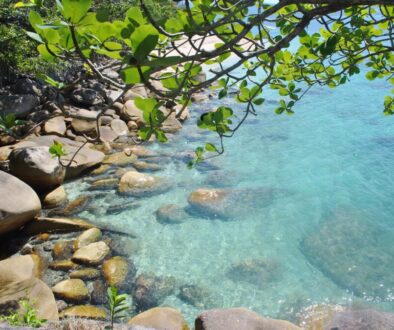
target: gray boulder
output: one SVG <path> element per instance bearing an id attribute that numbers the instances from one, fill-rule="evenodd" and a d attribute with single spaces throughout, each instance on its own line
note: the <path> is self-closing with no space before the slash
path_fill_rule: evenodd
<path id="1" fill-rule="evenodd" d="M 88 88 L 78 88 L 73 91 L 71 95 L 71 100 L 77 105 L 88 106 L 88 107 L 101 104 L 104 103 L 104 99 L 100 92 L 96 90 Z"/>
<path id="2" fill-rule="evenodd" d="M 24 118 L 32 112 L 33 112 L 34 108 L 39 105 L 39 97 L 29 94 L 25 94 L 23 95 L 12 95 L 0 96 L 0 115 L 7 115 L 11 113 L 15 114 L 17 118 Z"/>
<path id="3" fill-rule="evenodd" d="M 33 189 L 17 178 L 0 170 L 0 196 L 3 196 L 0 200 L 0 234 L 3 234 L 19 228 L 34 218 L 41 211 L 41 204 L 39 198 Z"/>
<path id="4" fill-rule="evenodd" d="M 37 190 L 42 191 L 50 190 L 62 184 L 65 176 L 65 168 L 60 164 L 58 159 L 51 156 L 49 152 L 49 148 L 45 146 L 39 146 L 35 147 L 30 147 L 14 149 L 9 156 L 9 165 L 11 173 Z"/>

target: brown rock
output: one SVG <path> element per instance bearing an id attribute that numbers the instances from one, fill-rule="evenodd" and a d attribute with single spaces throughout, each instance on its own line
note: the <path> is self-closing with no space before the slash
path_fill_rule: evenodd
<path id="1" fill-rule="evenodd" d="M 108 285 L 109 286 L 113 286 L 119 288 L 117 289 L 124 287 L 127 283 L 132 281 L 131 280 L 134 276 L 136 272 L 135 267 L 131 267 L 129 270 L 129 265 L 126 259 L 122 257 L 117 256 L 112 258 L 105 261 L 102 266 L 102 272 L 105 279 Z"/>
<path id="2" fill-rule="evenodd" d="M 70 260 L 57 260 L 59 261 L 54 261 L 50 263 L 49 264 L 49 268 L 55 270 L 67 271 L 78 267 L 78 265 L 74 263 Z"/>
<path id="3" fill-rule="evenodd" d="M 110 250 L 106 243 L 102 241 L 98 242 L 92 243 L 77 250 L 74 254 L 72 258 L 73 261 L 79 263 L 91 265 L 97 265 L 101 263 L 108 254 L 109 254 Z"/>
<path id="4" fill-rule="evenodd" d="M 122 152 L 118 152 L 107 156 L 106 157 L 103 162 L 104 164 L 121 166 L 128 165 L 133 163 L 137 160 L 137 156 L 131 153 Z"/>
<path id="5" fill-rule="evenodd" d="M 166 183 L 163 179 L 134 171 L 127 171 L 121 178 L 119 182 L 118 188 L 118 192 L 122 194 L 128 194 L 136 196 L 140 196 L 146 194 L 152 194 L 159 193 L 163 192 L 169 188 Z"/>
<path id="6" fill-rule="evenodd" d="M 107 318 L 107 314 L 105 310 L 95 306 L 89 305 L 80 305 L 76 306 L 73 306 L 62 311 L 60 315 L 61 318 L 69 317 L 78 318 L 101 319 L 103 320 Z"/>
<path id="7" fill-rule="evenodd" d="M 49 240 L 50 239 L 50 235 L 47 233 L 43 233 L 38 235 L 37 234 L 36 240 L 40 242 L 44 242 Z"/>
<path id="8" fill-rule="evenodd" d="M 229 308 L 227 309 L 214 309 L 205 311 L 196 318 L 195 323 L 195 330 L 227 330 L 231 329 L 244 330 L 302 330 L 299 327 L 287 321 L 270 319 L 261 316 L 245 308 Z"/>
<path id="9" fill-rule="evenodd" d="M 70 273 L 70 278 L 74 279 L 91 280 L 95 279 L 100 277 L 100 272 L 98 269 L 90 268 L 83 268 L 85 269 L 76 270 Z"/>
<path id="10" fill-rule="evenodd" d="M 103 179 L 97 180 L 91 183 L 90 189 L 94 190 L 97 189 L 102 190 L 107 189 L 111 189 L 116 188 L 117 184 L 118 184 L 119 180 L 118 178 L 105 178 L 107 179 Z"/>
<path id="11" fill-rule="evenodd" d="M 50 288 L 42 281 L 36 278 L 32 278 L 21 281 L 14 281 L 0 286 L 0 305 L 6 305 L 16 301 L 20 301 L 22 299 L 26 299 L 32 303 L 37 312 L 37 316 L 40 318 L 56 322 L 59 318 L 56 302 L 53 294 Z"/>
<path id="12" fill-rule="evenodd" d="M 63 204 L 67 201 L 67 194 L 63 186 L 59 186 L 59 187 L 45 195 L 43 202 L 43 205 L 47 208 L 54 208 L 59 206 Z"/>
<path id="13" fill-rule="evenodd" d="M 166 307 L 156 307 L 137 315 L 128 321 L 128 325 L 134 326 L 149 327 L 153 328 L 156 330 L 189 330 L 188 326 L 181 313 L 177 310 L 172 308 Z M 231 329 L 230 327 L 225 330 Z"/>
<path id="14" fill-rule="evenodd" d="M 59 282 L 52 289 L 52 290 L 56 296 L 66 301 L 73 302 L 80 302 L 89 299 L 89 292 L 85 284 L 82 280 L 78 279 L 70 279 Z"/>
<path id="15" fill-rule="evenodd" d="M 54 260 L 65 260 L 71 257 L 71 256 L 73 252 L 73 247 L 74 241 L 70 240 L 62 240 L 55 243 L 52 249 L 52 256 Z"/>
<path id="16" fill-rule="evenodd" d="M 71 125 L 75 132 L 80 134 L 95 135 L 97 131 L 97 125 L 95 120 L 88 121 L 88 120 L 79 119 L 73 118 L 71 124 Z"/>
<path id="17" fill-rule="evenodd" d="M 110 166 L 108 165 L 101 165 L 101 166 L 89 173 L 92 175 L 99 175 L 104 173 L 110 169 Z"/>
<path id="18" fill-rule="evenodd" d="M 64 135 L 66 131 L 66 124 L 63 116 L 60 116 L 49 119 L 44 125 L 44 130 L 46 134 L 52 134 L 60 136 Z"/>
<path id="19" fill-rule="evenodd" d="M 145 162 L 143 161 L 137 161 L 133 163 L 133 167 L 139 171 L 147 171 L 149 172 L 158 171 L 162 170 L 162 166 L 161 166 L 158 164 Z"/>
<path id="20" fill-rule="evenodd" d="M 38 256 L 34 254 L 28 254 L 30 255 L 17 256 L 6 259 L 0 261 L 0 287 L 8 283 L 23 281 L 35 277 L 40 277 L 42 272 L 43 266 L 42 260 Z"/>
<path id="21" fill-rule="evenodd" d="M 50 215 L 60 215 L 68 217 L 81 211 L 82 211 L 91 200 L 92 199 L 88 196 L 80 196 L 73 200 L 62 209 L 60 210 L 54 210 L 50 212 Z"/>
<path id="22" fill-rule="evenodd" d="M 73 246 L 75 251 L 79 249 L 92 243 L 96 242 L 101 239 L 102 235 L 102 233 L 100 229 L 96 228 L 92 228 L 83 232 L 75 241 Z"/>
<path id="23" fill-rule="evenodd" d="M 30 222 L 23 230 L 23 233 L 27 235 L 36 235 L 40 233 L 49 232 L 71 232 L 84 230 L 95 227 L 94 225 L 84 220 L 76 218 L 57 218 L 39 217 Z"/>
<path id="24" fill-rule="evenodd" d="M 93 290 L 91 296 L 91 300 L 93 304 L 96 304 L 101 305 L 106 304 L 108 300 L 107 293 L 107 288 L 106 284 L 102 281 L 101 280 L 97 280 L 93 282 Z"/>

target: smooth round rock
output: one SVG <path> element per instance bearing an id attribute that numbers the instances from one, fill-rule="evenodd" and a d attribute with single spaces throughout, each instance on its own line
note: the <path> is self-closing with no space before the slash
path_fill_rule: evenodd
<path id="1" fill-rule="evenodd" d="M 85 318 L 102 320 L 106 319 L 107 315 L 106 311 L 103 309 L 95 306 L 89 305 L 76 305 L 78 306 L 73 306 L 69 308 L 67 308 L 60 313 L 60 317 L 63 318 L 68 317 L 81 318 Z"/>
<path id="2" fill-rule="evenodd" d="M 102 233 L 100 229 L 96 228 L 92 228 L 85 231 L 80 235 L 77 238 L 74 242 L 74 249 L 75 251 L 83 247 L 100 240 L 102 236 Z"/>
<path id="3" fill-rule="evenodd" d="M 59 187 L 48 193 L 44 198 L 43 203 L 46 208 L 54 208 L 59 206 L 67 202 L 67 194 L 63 186 L 59 186 Z"/>
<path id="4" fill-rule="evenodd" d="M 92 265 L 97 265 L 101 263 L 108 254 L 109 254 L 110 250 L 108 246 L 105 242 L 101 241 L 100 242 L 92 243 L 77 250 L 72 257 L 72 260 L 77 263 Z"/>
<path id="5" fill-rule="evenodd" d="M 137 315 L 128 321 L 128 325 L 134 326 L 149 327 L 153 328 L 156 330 L 190 330 L 186 322 L 181 313 L 177 310 L 172 308 L 166 307 L 157 307 L 148 310 L 142 313 Z M 226 329 L 229 330 L 230 328 Z"/>
<path id="6" fill-rule="evenodd" d="M 52 290 L 56 296 L 67 301 L 74 302 L 80 302 L 89 299 L 89 293 L 88 289 L 83 281 L 79 279 L 70 279 L 59 282 L 55 285 Z"/>

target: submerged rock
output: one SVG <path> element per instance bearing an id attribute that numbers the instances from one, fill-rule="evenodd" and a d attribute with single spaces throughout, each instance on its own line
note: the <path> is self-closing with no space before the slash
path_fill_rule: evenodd
<path id="1" fill-rule="evenodd" d="M 384 299 L 390 299 L 394 288 L 393 266 L 394 262 L 394 245 L 387 243 L 393 240 L 392 234 L 372 221 L 368 221 L 360 212 L 349 212 L 343 210 L 336 212 L 314 232 L 305 238 L 301 244 L 301 250 L 311 263 L 317 267 L 337 284 L 359 296 L 364 297 Z"/>
<path id="2" fill-rule="evenodd" d="M 140 327 L 158 330 L 189 330 L 186 322 L 181 313 L 177 310 L 172 308 L 166 307 L 156 307 L 158 308 L 153 308 L 142 313 L 137 315 L 128 321 L 128 325 L 135 326 L 140 326 Z"/>
<path id="3" fill-rule="evenodd" d="M 41 210 L 41 204 L 39 198 L 32 188 L 17 178 L 0 170 L 0 172 L 0 235 L 18 229 L 34 218 Z"/>
<path id="4" fill-rule="evenodd" d="M 28 225 L 24 227 L 23 232 L 26 235 L 36 235 L 41 233 L 54 232 L 72 232 L 85 230 L 94 227 L 94 225 L 85 220 L 80 219 L 76 218 L 55 218 L 43 217 L 39 217 L 28 223 Z"/>
<path id="5" fill-rule="evenodd" d="M 102 268 L 102 272 L 108 286 L 115 287 L 121 290 L 126 290 L 128 286 L 131 286 L 133 279 L 136 274 L 136 269 L 133 263 L 129 262 L 123 257 L 116 256 L 107 260 L 103 262 Z"/>
<path id="6" fill-rule="evenodd" d="M 54 260 L 65 260 L 71 257 L 73 252 L 73 248 L 74 242 L 73 240 L 61 240 L 57 242 L 53 245 L 52 252 L 52 256 Z"/>
<path id="7" fill-rule="evenodd" d="M 210 308 L 214 305 L 209 291 L 207 288 L 195 285 L 184 285 L 179 288 L 179 292 L 178 297 L 183 301 L 193 306 L 201 309 Z"/>
<path id="8" fill-rule="evenodd" d="M 158 277 L 151 275 L 143 274 L 138 276 L 135 282 L 134 286 L 134 290 L 132 294 L 134 302 L 138 311 L 143 311 L 156 306 L 160 305 L 166 297 L 174 292 L 175 286 L 175 279 L 172 277 Z"/>
<path id="9" fill-rule="evenodd" d="M 75 241 L 73 246 L 74 250 L 77 250 L 92 243 L 96 242 L 101 239 L 102 235 L 102 233 L 100 229 L 96 228 L 90 228 L 77 237 Z"/>
<path id="10" fill-rule="evenodd" d="M 78 306 L 74 306 L 67 308 L 61 312 L 60 317 L 63 318 L 67 317 L 80 318 L 98 319 L 102 319 L 102 320 L 106 319 L 107 315 L 106 311 L 103 309 L 95 306 L 89 305 L 76 305 Z"/>
<path id="11" fill-rule="evenodd" d="M 134 171 L 127 171 L 121 178 L 119 182 L 118 188 L 118 192 L 122 194 L 126 194 L 136 196 L 141 196 L 145 195 L 158 194 L 164 192 L 169 189 L 168 183 L 163 179 L 158 177 L 152 176 Z"/>
<path id="12" fill-rule="evenodd" d="M 101 305 L 106 304 L 108 300 L 107 291 L 107 287 L 105 283 L 101 280 L 97 280 L 93 282 L 93 289 L 91 295 L 91 302 L 94 304 Z"/>
<path id="13" fill-rule="evenodd" d="M 49 264 L 49 268 L 55 270 L 68 271 L 74 269 L 78 267 L 79 266 L 70 260 L 57 260 L 59 261 L 54 261 L 50 263 Z"/>
<path id="14" fill-rule="evenodd" d="M 117 152 L 106 156 L 103 162 L 104 164 L 120 166 L 125 166 L 133 163 L 137 160 L 137 156 L 134 154 L 125 152 L 121 151 L 123 152 Z"/>
<path id="15" fill-rule="evenodd" d="M 69 274 L 70 278 L 74 279 L 91 280 L 96 279 L 100 277 L 100 272 L 98 269 L 92 268 L 83 268 L 85 269 L 81 269 L 73 271 Z"/>
<path id="16" fill-rule="evenodd" d="M 230 308 L 226 309 L 214 309 L 205 311 L 198 316 L 195 321 L 195 330 L 227 330 L 231 329 L 244 330 L 260 330 L 264 329 L 271 330 L 302 330 L 299 327 L 287 321 L 281 320 L 269 319 L 261 316 L 250 310 L 243 308 Z"/>
<path id="17" fill-rule="evenodd" d="M 174 224 L 181 223 L 190 217 L 183 208 L 180 207 L 174 204 L 169 204 L 161 207 L 155 212 L 156 218 L 158 222 L 165 224 Z"/>
<path id="18" fill-rule="evenodd" d="M 85 209 L 87 205 L 91 202 L 91 197 L 89 196 L 80 196 L 68 203 L 64 208 L 60 208 L 49 211 L 49 215 L 57 215 L 69 217 L 70 216 L 78 213 Z"/>
<path id="19" fill-rule="evenodd" d="M 238 263 L 232 265 L 228 270 L 226 274 L 231 280 L 236 281 L 241 281 L 256 285 L 262 287 L 273 281 L 277 280 L 280 275 L 279 269 L 279 265 L 275 262 L 271 260 L 261 259 L 252 259 L 250 260 L 245 260 Z"/>

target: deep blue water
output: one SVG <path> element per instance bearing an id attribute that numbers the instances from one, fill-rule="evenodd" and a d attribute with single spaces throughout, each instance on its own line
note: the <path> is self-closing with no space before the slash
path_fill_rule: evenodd
<path id="1" fill-rule="evenodd" d="M 213 100 L 193 106 L 193 117 L 168 145 L 154 145 L 150 148 L 168 156 L 162 160 L 163 171 L 154 174 L 170 179 L 174 188 L 163 194 L 141 199 L 139 208 L 127 210 L 116 215 L 97 216 L 86 211 L 80 215 L 135 233 L 138 237 L 138 251 L 130 254 L 140 273 L 146 272 L 175 277 L 178 285 L 189 284 L 198 285 L 211 295 L 204 306 L 195 307 L 179 299 L 176 293 L 166 298 L 163 304 L 178 307 L 191 323 L 201 308 L 243 306 L 267 316 L 295 320 L 303 309 L 314 304 L 370 305 L 394 312 L 394 223 L 393 182 L 394 140 L 393 119 L 382 114 L 383 97 L 390 87 L 383 81 L 369 82 L 359 75 L 350 83 L 334 90 L 321 88 L 314 88 L 297 107 L 295 116 L 274 115 L 276 95 L 269 93 L 265 95 L 267 102 L 259 110 L 259 115 L 248 120 L 234 138 L 225 141 L 226 154 L 196 169 L 188 170 L 179 155 L 209 141 L 215 141 L 213 136 L 204 134 L 194 126 L 198 114 L 224 103 L 234 105 L 233 99 Z M 223 187 L 251 192 L 245 198 L 226 206 L 233 219 L 201 216 L 187 217 L 181 224 L 160 224 L 153 212 L 163 205 L 174 203 L 182 207 L 186 206 L 189 193 L 200 187 Z M 102 209 L 127 199 L 116 195 L 116 191 L 107 191 L 107 198 L 95 200 Z M 81 181 L 68 184 L 67 188 L 71 195 L 86 194 L 87 184 Z M 235 105 L 235 112 L 241 117 L 242 106 Z M 266 190 L 275 192 L 267 197 Z"/>

